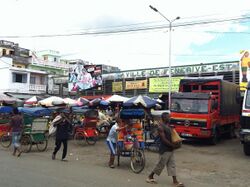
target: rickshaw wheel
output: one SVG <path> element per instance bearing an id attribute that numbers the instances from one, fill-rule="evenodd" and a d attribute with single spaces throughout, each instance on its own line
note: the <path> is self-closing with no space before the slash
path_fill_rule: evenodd
<path id="1" fill-rule="evenodd" d="M 21 144 L 21 150 L 25 153 L 27 153 L 31 151 L 32 145 L 32 141 L 30 136 L 28 135 L 23 135 L 21 138 L 20 142 Z"/>
<path id="2" fill-rule="evenodd" d="M 82 132 L 76 132 L 74 136 L 74 141 L 76 145 L 81 145 L 86 142 L 83 140 L 86 140 L 86 138 Z"/>
<path id="3" fill-rule="evenodd" d="M 145 165 L 145 156 L 143 150 L 138 149 L 134 149 L 134 147 L 131 151 L 131 168 L 134 173 L 139 173 L 144 169 Z"/>
<path id="4" fill-rule="evenodd" d="M 3 133 L 5 134 L 1 135 L 0 140 L 2 147 L 6 148 L 10 147 L 10 146 L 12 142 L 12 136 L 8 133 Z"/>
<path id="5" fill-rule="evenodd" d="M 46 150 L 47 149 L 48 141 L 49 140 L 45 140 L 40 142 L 39 142 L 36 144 L 38 151 L 42 152 Z"/>
<path id="6" fill-rule="evenodd" d="M 92 145 L 96 144 L 97 138 L 98 137 L 86 137 L 86 140 L 87 144 Z"/>

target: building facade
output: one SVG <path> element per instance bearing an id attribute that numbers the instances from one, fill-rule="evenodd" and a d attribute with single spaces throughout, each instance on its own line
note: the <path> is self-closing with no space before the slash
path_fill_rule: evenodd
<path id="1" fill-rule="evenodd" d="M 160 68 L 142 69 L 126 71 L 122 71 L 111 73 L 103 74 L 103 86 L 101 91 L 97 90 L 93 90 L 85 91 L 82 95 L 108 95 L 117 94 L 125 96 L 130 97 L 141 94 L 156 97 L 160 94 L 168 94 L 169 90 L 168 84 L 169 71 L 169 67 L 164 67 Z M 179 82 L 181 78 L 188 77 L 200 77 L 221 76 L 225 80 L 239 84 L 239 61 L 230 61 L 226 62 L 220 62 L 214 63 L 198 64 L 183 66 L 172 66 L 171 70 L 172 80 L 171 91 L 178 91 Z"/>
<path id="2" fill-rule="evenodd" d="M 141 94 L 156 97 L 160 94 L 168 94 L 169 90 L 168 86 L 169 68 L 167 67 L 161 67 L 163 68 L 140 69 L 136 70 L 124 71 L 111 72 L 107 73 L 103 73 L 102 77 L 103 79 L 103 85 L 101 89 L 86 90 L 75 94 L 85 96 L 89 96 L 108 95 L 117 94 L 125 96 L 130 97 Z M 183 66 L 172 66 L 171 70 L 172 80 L 171 91 L 178 91 L 179 82 L 181 78 L 188 77 L 203 77 L 220 76 L 225 80 L 239 84 L 239 61 L 230 61 L 226 62 L 218 62 L 214 63 L 198 64 Z M 57 77 L 54 81 L 55 84 L 62 85 L 66 86 L 68 77 Z M 69 95 L 73 93 L 68 93 Z"/>
<path id="3" fill-rule="evenodd" d="M 32 70 L 28 69 L 32 59 L 30 51 L 27 49 L 21 48 L 16 44 L 12 42 L 1 40 L 0 43 L 0 72 L 1 78 L 5 80 L 1 82 L 0 87 L 0 92 L 5 92 L 11 95 L 15 96 L 19 98 L 25 99 L 31 95 L 41 95 L 46 93 L 47 89 L 47 73 L 42 71 Z"/>
<path id="4" fill-rule="evenodd" d="M 29 64 L 29 69 L 32 69 L 46 72 L 50 75 L 67 75 L 69 66 L 66 61 L 62 61 L 61 58 L 60 54 L 58 51 L 50 50 L 44 50 L 42 51 L 32 52 L 32 60 L 30 66 Z"/>

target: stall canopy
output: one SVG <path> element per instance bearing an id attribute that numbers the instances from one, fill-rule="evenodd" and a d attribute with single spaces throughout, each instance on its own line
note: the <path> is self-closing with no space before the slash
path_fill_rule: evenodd
<path id="1" fill-rule="evenodd" d="M 3 93 L 0 93 L 0 103 L 9 104 L 9 105 L 14 104 L 18 102 L 20 102 L 22 101 L 16 98 L 12 97 L 11 97 Z"/>
<path id="2" fill-rule="evenodd" d="M 41 100 L 42 100 L 42 98 L 37 96 L 34 96 L 30 98 L 25 101 L 24 103 L 27 104 L 31 105 L 36 104 Z"/>
<path id="3" fill-rule="evenodd" d="M 89 102 L 89 100 L 85 98 L 81 97 L 78 99 L 77 100 L 77 104 L 80 106 L 84 106 L 88 104 Z"/>
<path id="4" fill-rule="evenodd" d="M 149 98 L 151 97 L 145 96 L 140 95 L 138 96 L 133 97 L 122 104 L 126 107 L 137 106 L 141 105 L 146 108 L 150 108 L 155 106 L 157 103 L 157 101 L 153 99 Z"/>
<path id="5" fill-rule="evenodd" d="M 65 98 L 63 99 L 66 104 L 70 106 L 77 106 L 78 105 L 76 100 L 69 98 Z"/>
<path id="6" fill-rule="evenodd" d="M 49 97 L 45 99 L 39 101 L 38 104 L 42 105 L 43 106 L 49 107 L 61 105 L 66 105 L 65 101 L 61 98 L 60 97 L 52 96 L 50 97 Z"/>
<path id="7" fill-rule="evenodd" d="M 119 95 L 114 95 L 112 96 L 107 99 L 106 100 L 106 101 L 111 102 L 124 102 L 128 100 L 129 98 L 128 97 L 124 97 Z"/>

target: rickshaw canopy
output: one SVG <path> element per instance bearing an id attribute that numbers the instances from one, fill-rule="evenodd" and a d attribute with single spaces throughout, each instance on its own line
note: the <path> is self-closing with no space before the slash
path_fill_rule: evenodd
<path id="1" fill-rule="evenodd" d="M 52 110 L 48 109 L 50 108 L 37 107 L 33 108 L 20 107 L 18 108 L 19 112 L 21 112 L 23 114 L 34 117 L 38 117 L 49 116 L 52 114 Z"/>
<path id="2" fill-rule="evenodd" d="M 120 118 L 123 119 L 141 119 L 145 117 L 145 113 L 143 109 L 124 109 L 122 110 L 121 110 L 120 114 Z"/>
<path id="3" fill-rule="evenodd" d="M 4 114 L 2 113 L 6 114 L 11 113 L 13 111 L 13 107 L 7 106 L 0 106 L 0 113 Z"/>

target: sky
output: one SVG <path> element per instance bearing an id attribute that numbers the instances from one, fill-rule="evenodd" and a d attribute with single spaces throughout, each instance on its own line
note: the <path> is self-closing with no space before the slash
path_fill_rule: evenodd
<path id="1" fill-rule="evenodd" d="M 0 38 L 18 43 L 20 47 L 27 48 L 36 51 L 50 49 L 60 51 L 62 58 L 69 59 L 81 59 L 94 64 L 104 64 L 116 66 L 123 70 L 163 67 L 169 66 L 169 22 L 157 12 L 149 8 L 149 5 L 156 7 L 160 13 L 172 22 L 173 29 L 171 31 L 171 66 L 218 62 L 238 60 L 240 51 L 246 49 L 250 49 L 250 8 L 248 0 L 219 0 L 202 0 L 190 0 L 186 1 L 176 0 L 68 0 L 0 0 L 2 17 L 1 21 Z M 151 28 L 161 27 L 161 29 L 145 29 L 150 27 Z M 36 37 L 41 35 L 49 36 L 51 37 Z M 180 19 L 173 21 L 178 15 Z M 211 24 L 204 24 L 208 22 Z"/>

